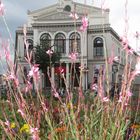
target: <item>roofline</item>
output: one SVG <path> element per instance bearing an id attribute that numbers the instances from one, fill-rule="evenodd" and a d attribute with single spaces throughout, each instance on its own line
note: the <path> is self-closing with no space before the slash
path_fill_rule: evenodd
<path id="1" fill-rule="evenodd" d="M 34 14 L 43 10 L 44 10 L 55 7 L 55 5 L 56 7 L 58 3 L 54 3 L 56 4 L 53 4 L 49 6 L 43 7 L 45 8 L 40 8 L 36 10 L 31 11 L 29 10 L 28 9 L 27 15 L 29 15 Z"/>
<path id="2" fill-rule="evenodd" d="M 58 2 L 49 6 L 43 7 L 45 8 L 40 8 L 36 10 L 31 11 L 29 10 L 27 11 L 27 15 L 35 14 L 35 13 L 48 9 L 52 8 L 58 5 Z M 73 4 L 79 5 L 85 7 L 85 4 L 87 9 L 88 8 L 92 8 L 93 10 L 93 8 L 98 10 L 102 10 L 100 9 L 102 8 L 90 5 L 76 2 L 72 1 Z M 108 12 L 111 10 L 109 9 L 104 10 L 107 12 Z"/>

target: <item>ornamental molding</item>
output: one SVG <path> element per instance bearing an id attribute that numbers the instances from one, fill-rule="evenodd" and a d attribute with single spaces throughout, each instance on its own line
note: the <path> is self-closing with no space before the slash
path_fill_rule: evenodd
<path id="1" fill-rule="evenodd" d="M 33 28 L 56 28 L 54 27 L 58 28 L 69 27 L 74 27 L 75 26 L 73 22 L 69 22 L 65 23 L 64 22 L 60 23 L 54 22 L 56 23 L 34 23 L 32 24 Z M 76 23 L 76 27 L 80 27 L 82 23 L 80 21 Z"/>
<path id="2" fill-rule="evenodd" d="M 42 15 L 38 16 L 34 16 L 33 19 L 35 22 L 40 21 L 55 21 L 59 20 L 60 21 L 64 20 L 67 21 L 71 21 L 72 23 L 73 20 L 70 16 L 70 12 L 66 12 L 64 11 L 60 12 L 56 11 L 54 11 L 50 13 L 46 13 Z M 85 15 L 81 13 L 78 13 L 79 19 L 83 18 L 81 17 Z"/>

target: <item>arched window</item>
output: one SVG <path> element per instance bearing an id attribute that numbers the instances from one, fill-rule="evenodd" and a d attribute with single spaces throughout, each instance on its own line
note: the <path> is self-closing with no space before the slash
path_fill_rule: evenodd
<path id="1" fill-rule="evenodd" d="M 40 43 L 41 47 L 45 48 L 46 50 L 50 49 L 48 48 L 51 47 L 51 36 L 47 33 L 45 33 L 41 35 L 40 39 Z"/>
<path id="2" fill-rule="evenodd" d="M 66 39 L 64 34 L 62 33 L 58 33 L 55 37 L 54 46 L 55 44 L 55 52 L 62 53 L 66 53 Z"/>
<path id="3" fill-rule="evenodd" d="M 80 35 L 77 33 L 72 33 L 70 36 L 69 41 L 70 45 L 69 43 L 69 50 L 70 54 L 72 52 L 79 52 L 80 54 L 81 50 L 81 42 Z"/>
<path id="4" fill-rule="evenodd" d="M 93 52 L 94 50 L 94 56 L 103 56 L 103 50 L 104 52 L 103 43 L 103 39 L 99 37 L 97 37 L 96 39 L 95 37 L 94 43 L 94 47 Z"/>
<path id="5" fill-rule="evenodd" d="M 26 46 L 24 43 L 24 57 L 27 57 L 27 47 L 28 47 L 28 53 L 30 54 L 33 49 L 33 40 L 31 39 L 27 39 L 26 41 L 28 45 L 28 46 Z"/>

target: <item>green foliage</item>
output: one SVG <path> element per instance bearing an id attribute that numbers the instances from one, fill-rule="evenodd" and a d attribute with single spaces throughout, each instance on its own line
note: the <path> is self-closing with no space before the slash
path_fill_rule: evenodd
<path id="1" fill-rule="evenodd" d="M 53 66 L 55 63 L 59 63 L 61 56 L 59 53 L 55 52 L 54 52 L 50 55 L 46 53 L 47 51 L 51 49 L 52 48 L 46 48 L 40 45 L 36 45 L 38 46 L 35 46 L 35 63 L 38 64 L 39 64 L 40 71 L 41 69 L 43 73 L 45 70 L 46 72 L 47 67 Z"/>

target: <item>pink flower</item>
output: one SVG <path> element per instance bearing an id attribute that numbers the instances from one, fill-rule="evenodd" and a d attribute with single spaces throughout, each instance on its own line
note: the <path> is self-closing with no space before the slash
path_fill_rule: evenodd
<path id="1" fill-rule="evenodd" d="M 127 96 L 131 97 L 133 95 L 132 92 L 128 91 L 127 92 Z"/>
<path id="2" fill-rule="evenodd" d="M 77 55 L 77 53 L 72 53 L 69 55 L 69 59 L 70 58 L 72 62 L 75 62 L 77 58 L 78 53 Z"/>
<path id="3" fill-rule="evenodd" d="M 59 96 L 58 92 L 54 92 L 54 97 L 59 98 Z"/>
<path id="4" fill-rule="evenodd" d="M 32 66 L 31 70 L 29 72 L 29 76 L 31 77 L 35 74 L 37 74 L 39 70 L 38 66 L 34 65 L 35 66 Z"/>
<path id="5" fill-rule="evenodd" d="M 4 14 L 4 5 L 0 0 L 0 16 L 3 16 Z"/>
<path id="6" fill-rule="evenodd" d="M 19 81 L 16 77 L 14 80 L 15 87 L 16 85 L 16 88 L 19 84 Z"/>
<path id="7" fill-rule="evenodd" d="M 129 54 L 133 54 L 134 53 L 134 49 L 131 48 L 127 45 L 129 44 L 127 36 L 124 36 L 120 38 L 122 43 L 123 49 L 121 50 L 127 50 L 125 51 Z"/>
<path id="8" fill-rule="evenodd" d="M 31 70 L 29 72 L 28 76 L 31 77 L 35 78 L 35 80 L 38 80 L 39 78 L 39 69 L 38 65 L 34 64 L 36 65 L 32 66 Z"/>
<path id="9" fill-rule="evenodd" d="M 16 77 L 14 73 L 10 72 L 12 73 L 6 78 L 9 80 L 13 80 L 16 87 L 17 86 L 19 85 L 19 81 Z"/>
<path id="10" fill-rule="evenodd" d="M 109 100 L 109 98 L 108 97 L 104 97 L 102 101 L 104 102 L 108 102 Z"/>
<path id="11" fill-rule="evenodd" d="M 84 31 L 83 32 L 87 30 L 88 24 L 88 18 L 87 17 L 83 17 L 82 20 L 82 26 L 80 27 L 80 31 Z"/>
<path id="12" fill-rule="evenodd" d="M 39 140 L 38 129 L 39 128 L 30 128 L 30 131 L 32 135 L 32 140 Z"/>
<path id="13" fill-rule="evenodd" d="M 24 114 L 22 110 L 20 109 L 18 109 L 17 112 L 21 114 L 22 118 L 24 115 Z"/>
<path id="14" fill-rule="evenodd" d="M 97 84 L 93 84 L 91 88 L 93 91 L 98 91 L 98 87 Z"/>
<path id="15" fill-rule="evenodd" d="M 47 50 L 46 52 L 50 57 L 53 53 L 53 51 L 51 50 Z"/>
<path id="16" fill-rule="evenodd" d="M 38 131 L 38 128 L 31 128 L 30 131 L 32 133 L 34 133 Z"/>
<path id="17" fill-rule="evenodd" d="M 10 122 L 7 120 L 8 121 L 4 122 L 5 125 L 9 127 L 10 127 Z"/>
<path id="18" fill-rule="evenodd" d="M 62 75 L 64 72 L 64 67 L 63 69 L 60 65 L 59 70 L 59 71 Z"/>
<path id="19" fill-rule="evenodd" d="M 41 102 L 42 107 L 46 113 L 47 111 L 48 113 L 48 107 L 45 103 Z"/>
<path id="20" fill-rule="evenodd" d="M 123 98 L 120 94 L 120 96 L 118 102 L 121 103 Z"/>
<path id="21" fill-rule="evenodd" d="M 9 80 L 14 80 L 16 78 L 14 74 L 12 72 L 8 77 Z"/>
<path id="22" fill-rule="evenodd" d="M 77 20 L 79 18 L 77 14 L 74 12 L 70 14 L 70 17 L 74 19 L 75 20 Z"/>

